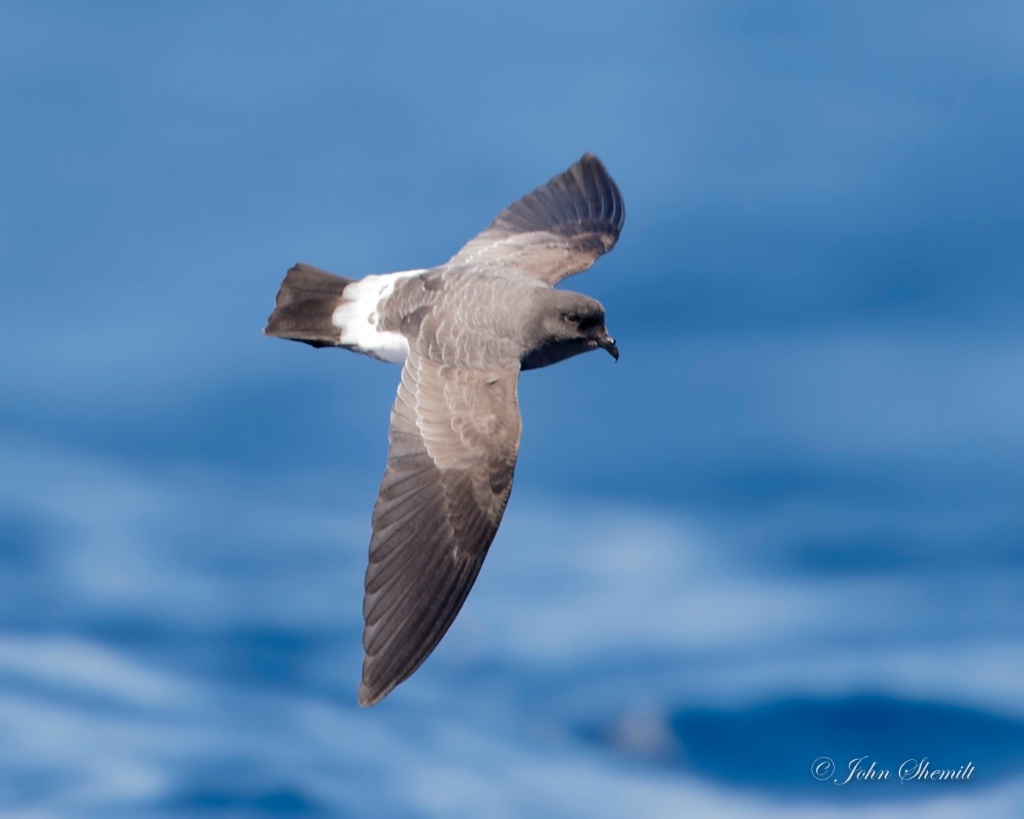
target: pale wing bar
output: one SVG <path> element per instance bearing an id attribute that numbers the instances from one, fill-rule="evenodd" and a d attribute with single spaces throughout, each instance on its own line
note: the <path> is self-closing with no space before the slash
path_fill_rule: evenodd
<path id="1" fill-rule="evenodd" d="M 598 257 L 613 248 L 623 227 L 625 215 L 622 197 L 616 185 L 599 160 L 593 154 L 587 154 L 571 168 L 502 211 L 490 226 L 471 240 L 449 261 L 449 265 L 470 265 L 485 268 L 518 269 L 553 286 L 564 278 L 589 268 Z"/>
<path id="2" fill-rule="evenodd" d="M 392 413 L 388 462 L 374 514 L 366 582 L 363 679 L 358 694 L 361 705 L 373 705 L 414 672 L 439 643 L 460 610 L 476 578 L 500 522 L 510 492 L 521 428 L 516 395 L 517 372 L 498 373 L 447 368 L 412 351 L 406 363 Z"/>

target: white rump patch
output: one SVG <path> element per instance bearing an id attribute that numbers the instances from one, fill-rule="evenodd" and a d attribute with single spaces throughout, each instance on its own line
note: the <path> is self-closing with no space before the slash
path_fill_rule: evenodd
<path id="1" fill-rule="evenodd" d="M 419 269 L 376 275 L 370 275 L 348 285 L 343 292 L 343 301 L 334 311 L 331 323 L 341 331 L 340 341 L 342 345 L 391 363 L 403 363 L 408 353 L 408 340 L 399 333 L 378 330 L 379 321 L 378 308 L 380 301 L 390 297 L 398 280 L 423 274 L 427 269 Z"/>

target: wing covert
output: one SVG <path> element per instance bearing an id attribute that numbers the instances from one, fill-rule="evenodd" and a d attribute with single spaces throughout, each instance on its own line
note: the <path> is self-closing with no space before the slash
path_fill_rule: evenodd
<path id="1" fill-rule="evenodd" d="M 359 700 L 362 705 L 373 705 L 414 672 L 441 640 L 460 610 L 476 578 L 503 515 L 511 487 L 521 428 L 516 392 L 518 371 L 497 372 L 451 368 L 424 357 L 413 350 L 407 359 L 392 412 L 387 467 L 373 515 L 373 532 L 365 584 L 363 641 L 365 654 Z"/>
<path id="2" fill-rule="evenodd" d="M 587 270 L 598 257 L 613 248 L 624 224 L 624 204 L 618 188 L 597 157 L 588 153 L 564 173 L 554 178 L 502 211 L 490 226 L 471 240 L 449 261 L 448 265 L 467 265 L 518 269 L 553 286 L 566 277 Z"/>

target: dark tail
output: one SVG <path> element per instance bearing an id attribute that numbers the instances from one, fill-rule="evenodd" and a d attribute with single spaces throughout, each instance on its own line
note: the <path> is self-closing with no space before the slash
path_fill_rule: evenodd
<path id="1" fill-rule="evenodd" d="M 338 276 L 309 265 L 300 263 L 289 270 L 278 292 L 274 310 L 264 331 L 265 335 L 300 341 L 316 347 L 338 346 L 342 329 L 333 325 L 332 318 L 334 311 L 342 301 L 343 289 L 354 280 Z"/>

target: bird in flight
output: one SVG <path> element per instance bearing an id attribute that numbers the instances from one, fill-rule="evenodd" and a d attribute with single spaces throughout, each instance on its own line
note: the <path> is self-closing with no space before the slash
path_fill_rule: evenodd
<path id="1" fill-rule="evenodd" d="M 615 245 L 624 223 L 624 206 L 619 190 L 597 157 L 587 153 L 573 166 L 502 211 L 492 223 L 442 266 L 349 279 L 300 263 L 287 272 L 264 334 L 321 347 L 341 347 L 404 366 L 391 414 L 387 465 L 373 513 L 364 602 L 364 660 L 358 702 L 367 707 L 380 701 L 423 663 L 448 630 L 466 599 L 499 526 L 510 493 L 522 430 L 516 390 L 520 371 L 542 367 L 600 347 L 618 359 L 618 348 L 606 329 L 603 305 L 584 294 L 553 289 L 562 279 L 585 270 Z"/>

